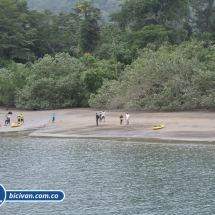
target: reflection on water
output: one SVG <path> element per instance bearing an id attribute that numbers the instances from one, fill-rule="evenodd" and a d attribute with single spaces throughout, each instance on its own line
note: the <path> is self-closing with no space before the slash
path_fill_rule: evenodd
<path id="1" fill-rule="evenodd" d="M 6 137 L 2 136 L 0 140 L 0 183 L 4 186 L 6 190 L 48 190 L 50 189 L 63 190 L 66 197 L 63 202 L 55 203 L 17 203 L 5 202 L 1 209 L 1 214 L 76 214 L 81 215 L 86 214 L 154 214 L 167 214 L 171 215 L 176 214 L 215 214 L 215 182 L 214 178 L 215 166 L 215 145 L 205 144 L 168 144 L 160 143 L 156 144 L 150 143 L 150 144 L 138 142 L 122 142 L 110 140 L 85 140 L 44 138 L 14 137 Z"/>

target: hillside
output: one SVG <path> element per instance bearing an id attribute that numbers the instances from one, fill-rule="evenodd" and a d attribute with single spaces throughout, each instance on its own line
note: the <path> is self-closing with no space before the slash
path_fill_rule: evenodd
<path id="1" fill-rule="evenodd" d="M 27 0 L 29 8 L 32 10 L 36 10 L 40 11 L 49 10 L 53 12 L 53 13 L 64 12 L 66 13 L 71 11 L 72 8 L 75 8 L 76 4 L 77 4 L 84 1 L 81 0 Z M 120 8 L 121 7 L 117 6 L 126 0 L 94 0 L 93 3 L 94 1 L 93 5 L 101 10 L 102 16 L 103 16 L 105 20 L 107 20 L 110 14 L 114 13 L 120 10 Z"/>

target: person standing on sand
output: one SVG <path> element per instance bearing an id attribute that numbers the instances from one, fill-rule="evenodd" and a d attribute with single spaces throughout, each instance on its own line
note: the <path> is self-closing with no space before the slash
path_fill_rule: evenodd
<path id="1" fill-rule="evenodd" d="M 102 120 L 103 118 L 105 123 L 105 111 L 103 111 L 102 114 Z"/>
<path id="2" fill-rule="evenodd" d="M 8 123 L 8 118 L 7 113 L 5 117 L 5 122 L 4 126 L 6 126 Z"/>
<path id="3" fill-rule="evenodd" d="M 99 121 L 102 122 L 102 113 L 100 111 L 99 117 Z"/>
<path id="4" fill-rule="evenodd" d="M 10 126 L 10 116 L 8 116 L 7 122 Z"/>
<path id="5" fill-rule="evenodd" d="M 118 118 L 120 118 L 120 125 L 122 125 L 123 121 L 123 115 L 122 115 Z"/>
<path id="6" fill-rule="evenodd" d="M 130 116 L 127 112 L 126 117 L 126 125 L 129 125 Z"/>
<path id="7" fill-rule="evenodd" d="M 56 121 L 55 120 L 56 115 L 53 111 L 52 116 L 52 122 Z"/>
<path id="8" fill-rule="evenodd" d="M 17 118 L 18 123 L 20 123 L 20 115 L 18 115 Z"/>
<path id="9" fill-rule="evenodd" d="M 20 119 L 22 124 L 24 123 L 24 114 L 21 113 L 20 115 Z"/>
<path id="10" fill-rule="evenodd" d="M 98 114 L 96 112 L 96 124 L 98 127 L 98 122 L 99 118 L 100 118 Z"/>

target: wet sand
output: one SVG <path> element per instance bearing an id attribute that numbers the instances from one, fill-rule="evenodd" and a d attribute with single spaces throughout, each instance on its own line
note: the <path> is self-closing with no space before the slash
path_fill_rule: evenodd
<path id="1" fill-rule="evenodd" d="M 6 133 L 11 131 L 18 132 L 27 130 L 31 130 L 29 136 L 46 137 L 62 137 L 85 138 L 121 138 L 150 139 L 173 140 L 215 142 L 215 112 L 209 111 L 198 111 L 176 112 L 156 112 L 134 111 L 129 111 L 130 116 L 131 116 L 129 125 L 125 125 L 125 119 L 122 126 L 121 124 L 120 126 L 119 117 L 122 113 L 125 118 L 126 111 L 119 110 L 113 111 L 106 111 L 106 122 L 99 122 L 99 126 L 97 128 L 96 123 L 95 114 L 100 112 L 100 110 L 89 108 L 75 108 L 54 110 L 56 114 L 56 119 L 54 124 L 51 117 L 53 110 L 42 111 L 29 111 L 13 109 L 8 110 L 1 108 L 0 111 L 0 122 L 2 125 L 0 128 L 0 132 Z M 25 123 L 19 127 L 13 128 L 9 126 L 4 126 L 4 120 L 5 116 L 10 110 L 13 114 L 11 115 L 11 123 L 16 122 L 18 114 L 23 113 L 25 116 Z M 152 130 L 153 126 L 162 124 L 166 125 L 163 129 L 157 130 Z"/>

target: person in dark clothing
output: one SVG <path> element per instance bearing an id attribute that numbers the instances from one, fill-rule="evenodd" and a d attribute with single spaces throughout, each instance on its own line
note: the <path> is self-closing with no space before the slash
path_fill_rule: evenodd
<path id="1" fill-rule="evenodd" d="M 8 124 L 10 125 L 10 116 L 8 116 L 7 123 Z"/>
<path id="2" fill-rule="evenodd" d="M 122 126 L 123 120 L 123 115 L 122 115 L 118 118 L 120 118 L 120 123 Z"/>
<path id="3" fill-rule="evenodd" d="M 100 111 L 99 118 L 100 123 L 102 120 L 102 113 Z"/>
<path id="4" fill-rule="evenodd" d="M 98 127 L 98 121 L 100 117 L 96 112 L 96 124 Z"/>
<path id="5" fill-rule="evenodd" d="M 8 123 L 8 117 L 6 113 L 5 120 L 5 127 Z"/>

